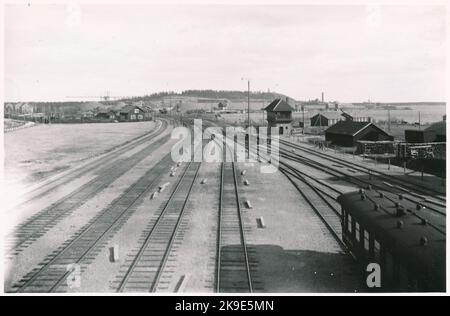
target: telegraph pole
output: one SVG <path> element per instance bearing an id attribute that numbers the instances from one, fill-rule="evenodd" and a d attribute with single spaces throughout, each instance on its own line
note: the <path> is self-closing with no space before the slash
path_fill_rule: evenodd
<path id="1" fill-rule="evenodd" d="M 421 129 L 421 113 L 419 110 L 418 115 L 419 129 L 420 131 Z"/>
<path id="2" fill-rule="evenodd" d="M 390 109 L 388 109 L 388 131 L 390 132 L 391 131 L 391 127 L 390 114 Z"/>
<path id="3" fill-rule="evenodd" d="M 304 111 L 305 113 L 304 105 L 302 105 L 302 117 L 303 123 L 302 130 L 302 134 L 304 134 L 305 128 L 305 117 L 304 113 L 305 115 Z"/>
<path id="4" fill-rule="evenodd" d="M 250 81 L 248 78 L 248 128 L 250 125 Z"/>

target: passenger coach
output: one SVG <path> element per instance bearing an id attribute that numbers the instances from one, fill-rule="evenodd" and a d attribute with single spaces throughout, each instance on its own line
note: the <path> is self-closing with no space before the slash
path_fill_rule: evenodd
<path id="1" fill-rule="evenodd" d="M 381 268 L 381 291 L 404 292 L 441 292 L 446 290 L 445 255 L 446 238 L 445 233 L 445 216 L 438 217 L 434 215 L 430 216 L 430 211 L 403 198 L 389 193 L 384 194 L 375 190 L 362 190 L 341 195 L 338 200 L 342 207 L 342 229 L 343 239 L 349 250 L 364 268 L 370 263 L 378 263 Z"/>

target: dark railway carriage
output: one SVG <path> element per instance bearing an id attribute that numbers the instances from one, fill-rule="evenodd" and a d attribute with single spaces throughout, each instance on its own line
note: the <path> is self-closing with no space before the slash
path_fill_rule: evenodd
<path id="1" fill-rule="evenodd" d="M 446 288 L 446 266 L 445 249 L 446 245 L 445 228 L 445 217 L 438 219 L 434 216 L 432 221 L 428 221 L 424 213 L 429 211 L 420 207 L 415 209 L 407 205 L 405 200 L 393 200 L 374 190 L 360 190 L 360 191 L 341 195 L 338 200 L 342 207 L 342 229 L 343 239 L 348 248 L 364 268 L 370 263 L 378 263 L 381 268 L 381 291 L 392 292 L 443 292 Z"/>

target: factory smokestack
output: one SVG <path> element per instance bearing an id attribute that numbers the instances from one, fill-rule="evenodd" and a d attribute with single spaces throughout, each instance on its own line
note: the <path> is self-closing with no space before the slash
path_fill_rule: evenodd
<path id="1" fill-rule="evenodd" d="M 322 92 L 321 95 L 321 102 L 324 103 L 324 92 Z"/>

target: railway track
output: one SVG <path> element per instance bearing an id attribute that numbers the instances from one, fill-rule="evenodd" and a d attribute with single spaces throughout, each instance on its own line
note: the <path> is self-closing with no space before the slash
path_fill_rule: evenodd
<path id="1" fill-rule="evenodd" d="M 389 199 L 393 200 L 397 198 L 400 192 L 395 193 L 395 190 L 389 186 L 384 186 L 377 184 L 373 181 L 366 181 L 357 176 L 343 172 L 343 171 L 298 155 L 294 155 L 288 152 L 282 152 L 282 157 L 292 161 L 306 165 L 331 175 L 337 179 L 342 178 L 342 180 L 352 184 L 357 188 L 366 187 L 371 187 L 380 193 L 382 192 Z M 446 217 L 445 208 L 443 210 L 424 202 L 424 198 L 418 198 L 414 196 L 406 194 L 402 194 L 402 198 L 414 204 L 412 208 L 415 208 L 417 204 L 422 206 L 429 211 L 428 214 L 423 215 L 426 219 L 432 222 L 442 222 L 442 217 Z"/>
<path id="2" fill-rule="evenodd" d="M 59 200 L 29 218 L 14 229 L 13 232 L 7 235 L 5 245 L 6 254 L 10 257 L 17 255 L 52 228 L 64 218 L 71 214 L 73 211 L 85 203 L 94 196 L 103 190 L 125 173 L 132 167 L 137 164 L 168 140 L 169 136 L 165 136 L 129 157 L 117 160 L 110 164 L 99 170 L 98 175 L 93 179 Z"/>
<path id="3" fill-rule="evenodd" d="M 183 173 L 155 221 L 151 224 L 151 228 L 144 232 L 144 240 L 133 260 L 121 278 L 116 292 L 155 292 L 169 257 L 185 211 L 190 195 L 193 186 L 196 181 L 201 164 L 196 162 L 190 162 Z"/>
<path id="4" fill-rule="evenodd" d="M 106 208 L 100 212 L 82 228 L 70 239 L 57 249 L 35 268 L 14 285 L 8 292 L 36 292 L 40 293 L 59 292 L 63 292 L 67 291 L 68 285 L 67 281 L 71 273 L 69 267 L 74 264 L 79 265 L 81 271 L 83 271 L 87 265 L 93 261 L 97 255 L 106 245 L 108 241 L 120 228 L 135 211 L 142 202 L 146 194 L 156 188 L 159 180 L 167 171 L 172 163 L 170 155 L 168 155 L 156 165 L 150 169 L 136 182 L 125 191 Z"/>
<path id="5" fill-rule="evenodd" d="M 288 153 L 284 153 L 282 156 L 292 161 L 298 162 L 315 168 L 337 178 L 344 176 L 344 181 L 348 182 L 356 186 L 354 188 L 369 188 L 380 194 L 381 194 L 395 206 L 399 203 L 398 195 L 372 183 L 339 171 L 324 165 L 315 163 L 298 156 L 293 156 Z M 429 206 L 425 206 L 424 204 L 405 195 L 406 196 L 402 196 L 403 202 L 400 203 L 413 215 L 417 217 L 421 220 L 425 220 L 439 232 L 445 235 L 445 213 L 435 208 Z M 311 176 L 284 162 L 280 162 L 280 165 L 289 166 L 287 167 L 304 177 L 309 178 L 311 181 L 316 182 L 315 186 L 318 191 L 327 196 L 333 200 L 337 198 L 336 194 L 339 195 L 343 193 L 336 189 L 332 186 Z M 430 212 L 425 212 L 421 211 L 419 215 L 415 208 L 419 205 Z M 323 187 L 327 190 L 335 193 L 335 194 L 331 194 L 323 190 Z"/>
<path id="6" fill-rule="evenodd" d="M 334 238 L 338 243 L 343 251 L 347 249 L 341 238 L 342 234 L 341 217 L 341 213 L 336 200 L 332 193 L 327 192 L 323 188 L 319 188 L 297 170 L 293 167 L 286 164 L 280 163 L 279 169 L 288 179 L 294 186 L 303 198 L 322 221 L 331 233 Z"/>
<path id="7" fill-rule="evenodd" d="M 292 148 L 297 149 L 315 156 L 326 160 L 334 164 L 339 164 L 340 166 L 344 166 L 363 173 L 368 175 L 370 169 L 370 175 L 381 180 L 396 184 L 397 189 L 402 190 L 405 192 L 411 191 L 414 193 L 421 195 L 433 196 L 433 198 L 439 201 L 445 202 L 445 196 L 442 196 L 441 192 L 419 184 L 407 182 L 402 180 L 396 179 L 382 172 L 375 170 L 367 168 L 362 167 L 350 162 L 331 156 L 327 154 L 318 152 L 309 148 L 280 139 L 280 144 Z"/>
<path id="8" fill-rule="evenodd" d="M 68 183 L 101 166 L 105 167 L 114 163 L 113 160 L 134 147 L 141 145 L 155 138 L 160 135 L 166 130 L 168 125 L 167 121 L 161 121 L 161 124 L 158 129 L 150 132 L 144 136 L 140 136 L 127 142 L 123 145 L 119 145 L 116 149 L 112 149 L 107 153 L 103 155 L 98 159 L 94 160 L 79 168 L 74 169 L 70 171 L 62 177 L 57 177 L 45 183 L 46 190 L 41 192 L 42 187 L 35 188 L 26 194 L 32 196 L 15 207 L 20 209 L 20 207 L 44 196 L 55 190 L 56 187 Z"/>
<path id="9" fill-rule="evenodd" d="M 235 165 L 234 162 L 223 162 L 221 169 L 220 194 L 218 219 L 216 271 L 216 292 L 253 292 L 253 286 L 251 266 L 246 240 L 244 225 L 242 218 Z"/>

